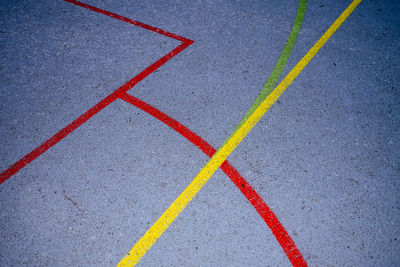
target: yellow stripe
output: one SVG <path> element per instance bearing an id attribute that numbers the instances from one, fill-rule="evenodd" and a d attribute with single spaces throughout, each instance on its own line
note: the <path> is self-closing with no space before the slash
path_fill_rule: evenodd
<path id="1" fill-rule="evenodd" d="M 305 67 L 325 43 L 349 16 L 362 0 L 354 0 L 349 6 L 328 29 L 324 34 L 282 81 L 260 105 L 255 111 L 227 142 L 219 149 L 189 185 L 170 206 L 136 244 L 126 256 L 121 261 L 117 266 L 135 266 L 139 261 L 163 233 L 207 182 L 215 172 L 233 151 L 256 124 Z"/>

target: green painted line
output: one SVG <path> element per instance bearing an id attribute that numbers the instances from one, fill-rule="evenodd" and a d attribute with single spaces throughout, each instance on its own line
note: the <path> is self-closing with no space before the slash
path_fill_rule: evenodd
<path id="1" fill-rule="evenodd" d="M 282 52 L 273 70 L 266 83 L 248 111 L 236 127 L 231 134 L 226 140 L 222 146 L 229 140 L 244 123 L 254 112 L 257 108 L 263 101 L 273 90 L 277 83 L 279 78 L 281 75 L 288 60 L 298 36 L 298 34 L 302 25 L 305 13 L 307 2 L 307 0 L 300 0 L 296 18 L 288 39 Z"/>

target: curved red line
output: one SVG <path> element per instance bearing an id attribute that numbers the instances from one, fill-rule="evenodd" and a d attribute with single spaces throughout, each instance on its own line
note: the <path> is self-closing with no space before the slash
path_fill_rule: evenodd
<path id="1" fill-rule="evenodd" d="M 293 266 L 307 266 L 307 264 L 300 252 L 289 235 L 273 212 L 257 193 L 231 164 L 226 160 L 221 166 L 221 168 L 254 207 L 262 218 L 266 223 L 276 238 L 289 259 Z M 212 157 L 217 150 L 189 129 L 164 113 L 144 102 L 126 93 L 119 95 L 119 97 L 123 100 L 137 107 L 161 121 L 176 131 L 204 152 L 207 156 Z"/>
<path id="2" fill-rule="evenodd" d="M 130 89 L 146 77 L 155 70 L 194 42 L 188 39 L 142 23 L 93 6 L 88 5 L 75 0 L 63 0 L 65 1 L 120 20 L 143 28 L 166 36 L 182 42 L 182 44 L 148 67 L 143 71 L 97 104 L 59 132 L 0 174 L 0 184 L 9 178 L 42 154 L 84 123 L 89 119 L 118 98 L 120 98 L 148 113 L 168 125 L 199 148 L 207 155 L 211 157 L 216 151 L 213 147 L 200 137 L 186 127 L 181 124 L 167 115 L 144 102 L 126 93 Z M 307 264 L 291 238 L 277 218 L 267 205 L 257 193 L 227 160 L 220 167 L 245 196 L 254 207 L 266 223 L 280 244 L 293 266 L 307 266 Z"/>

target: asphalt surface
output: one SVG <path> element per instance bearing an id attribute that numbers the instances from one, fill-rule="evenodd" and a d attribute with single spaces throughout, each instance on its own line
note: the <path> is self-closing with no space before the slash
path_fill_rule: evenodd
<path id="1" fill-rule="evenodd" d="M 364 0 L 272 107 L 228 159 L 273 211 L 310 266 L 400 266 L 400 22 L 400 2 Z M 0 266 L 115 266 L 186 187 L 210 158 L 177 132 L 147 113 L 118 98 L 0 185 Z M 179 45 L 179 41 L 63 1 L 20 1 L 0 1 L 0 172 L 4 171 L 157 60 Z M 102 0 L 85 3 L 193 40 L 192 44 L 132 88 L 128 93 L 165 113 L 197 134 L 216 149 L 223 143 L 249 108 L 268 78 L 287 40 L 297 12 L 298 1 L 118 1 Z M 267 225 L 241 192 L 220 169 L 142 259 L 138 266 L 291 266 L 290 261 Z M 305 18 L 297 40 L 281 78 L 288 73 L 352 1 L 317 1 L 307 3 Z"/>

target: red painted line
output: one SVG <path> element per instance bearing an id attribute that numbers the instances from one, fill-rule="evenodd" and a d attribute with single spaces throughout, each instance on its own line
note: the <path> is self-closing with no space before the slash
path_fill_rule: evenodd
<path id="1" fill-rule="evenodd" d="M 145 29 L 152 31 L 157 33 L 177 40 L 183 42 L 192 42 L 192 41 L 183 37 L 152 26 L 145 24 L 141 22 L 124 17 L 108 11 L 89 5 L 75 0 L 63 0 L 65 1 L 93 11 L 99 13 L 103 14 L 116 19 L 126 22 Z"/>
<path id="2" fill-rule="evenodd" d="M 184 126 L 167 115 L 134 97 L 126 93 L 130 89 L 168 61 L 189 46 L 195 42 L 188 39 L 131 19 L 116 14 L 96 7 L 73 0 L 63 0 L 65 1 L 131 24 L 160 34 L 177 40 L 183 43 L 155 62 L 129 81 L 112 93 L 53 136 L 0 174 L 0 184 L 4 182 L 68 135 L 118 98 L 120 98 L 134 105 L 163 122 L 175 130 L 199 148 L 210 157 L 217 151 L 200 137 Z M 247 182 L 227 160 L 222 164 L 221 168 L 228 176 L 251 203 L 266 223 L 278 241 L 291 262 L 293 266 L 307 266 L 307 265 L 300 252 L 278 219 L 263 200 Z"/>
<path id="3" fill-rule="evenodd" d="M 308 266 L 302 255 L 287 232 L 279 221 L 274 213 L 251 186 L 229 162 L 225 161 L 221 166 L 221 168 L 225 173 L 239 189 L 257 211 L 268 226 L 274 235 L 291 262 L 293 266 Z M 199 136 L 186 127 L 164 113 L 137 98 L 126 93 L 122 93 L 119 97 L 123 100 L 137 107 L 161 121 L 173 129 L 184 137 L 204 152 L 207 156 L 212 157 L 217 150 L 214 148 Z"/>
<path id="4" fill-rule="evenodd" d="M 152 64 L 130 80 L 90 109 L 76 119 L 49 139 L 22 158 L 0 174 L 0 185 L 23 168 L 37 158 L 72 132 L 114 101 L 121 95 L 125 93 L 172 58 L 189 46 L 195 42 L 185 38 L 168 32 L 124 17 L 86 4 L 73 0 L 63 0 L 65 1 L 88 9 L 120 20 L 148 30 L 156 32 L 165 36 L 170 37 L 183 42 L 177 47 Z"/>

